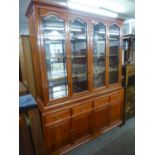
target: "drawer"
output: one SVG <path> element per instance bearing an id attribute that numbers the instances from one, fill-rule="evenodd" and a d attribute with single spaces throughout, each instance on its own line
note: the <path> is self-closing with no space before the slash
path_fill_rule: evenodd
<path id="1" fill-rule="evenodd" d="M 121 92 L 122 93 L 118 93 L 111 95 L 111 101 L 118 100 L 122 100 L 123 98 L 123 93 Z"/>
<path id="2" fill-rule="evenodd" d="M 45 116 L 45 123 L 50 123 L 62 120 L 66 118 L 69 118 L 70 116 L 70 111 L 69 110 L 63 111 L 62 111 L 50 114 L 51 115 Z"/>
<path id="3" fill-rule="evenodd" d="M 86 111 L 91 110 L 92 106 L 92 103 L 90 102 L 88 103 L 84 103 L 84 105 L 80 105 L 72 108 L 73 115 L 81 113 Z"/>
<path id="4" fill-rule="evenodd" d="M 108 103 L 109 101 L 109 97 L 103 97 L 105 98 L 101 98 L 94 101 L 94 107 L 102 106 L 103 105 Z"/>

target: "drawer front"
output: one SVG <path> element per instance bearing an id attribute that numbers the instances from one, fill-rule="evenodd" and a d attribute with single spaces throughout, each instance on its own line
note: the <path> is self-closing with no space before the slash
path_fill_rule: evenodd
<path id="1" fill-rule="evenodd" d="M 109 103 L 109 97 L 103 97 L 105 98 L 101 98 L 94 101 L 94 107 L 98 107 L 103 105 Z"/>
<path id="2" fill-rule="evenodd" d="M 90 102 L 86 103 L 83 104 L 85 105 L 80 105 L 72 108 L 73 115 L 85 112 L 86 111 L 91 110 L 92 106 L 92 103 Z"/>
<path id="3" fill-rule="evenodd" d="M 51 114 L 45 117 L 45 122 L 46 124 L 49 123 L 55 122 L 61 120 L 66 119 L 64 118 L 69 118 L 70 116 L 70 111 L 68 110 L 64 111 L 62 111 L 54 113 Z"/>
<path id="4" fill-rule="evenodd" d="M 111 95 L 111 101 L 120 100 L 124 99 L 123 98 L 123 93 L 121 92 L 116 94 Z"/>

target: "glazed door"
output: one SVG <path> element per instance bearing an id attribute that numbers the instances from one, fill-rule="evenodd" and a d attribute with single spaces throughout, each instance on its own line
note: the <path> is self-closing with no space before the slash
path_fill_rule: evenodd
<path id="1" fill-rule="evenodd" d="M 93 26 L 93 30 L 92 28 L 93 34 L 93 46 L 92 44 L 93 50 L 93 87 L 95 88 L 104 87 L 106 83 L 105 79 L 106 61 L 106 28 L 104 24 L 100 22 L 96 23 L 94 23 Z"/>
<path id="2" fill-rule="evenodd" d="M 114 84 L 119 82 L 119 65 L 120 61 L 119 59 L 120 51 L 119 53 L 120 49 L 120 28 L 116 25 L 115 24 L 109 27 L 109 84 Z"/>
<path id="3" fill-rule="evenodd" d="M 67 96 L 68 96 L 68 87 L 67 72 L 66 45 L 66 38 L 65 23 L 65 19 L 62 18 L 56 15 L 54 15 L 51 13 L 50 15 L 42 17 L 41 20 L 41 28 L 43 35 L 43 44 L 45 59 L 46 69 L 45 69 L 47 73 L 46 72 L 46 76 L 48 87 L 47 85 L 48 92 L 48 96 L 49 100 L 61 98 Z"/>
<path id="4" fill-rule="evenodd" d="M 72 80 L 72 92 L 75 93 L 86 91 L 88 90 L 88 68 L 87 64 L 88 58 L 87 38 L 87 23 L 81 19 L 77 18 L 73 20 L 70 20 L 69 23 L 70 41 L 70 47 L 72 63 L 71 62 L 72 68 L 72 74 L 71 72 Z"/>

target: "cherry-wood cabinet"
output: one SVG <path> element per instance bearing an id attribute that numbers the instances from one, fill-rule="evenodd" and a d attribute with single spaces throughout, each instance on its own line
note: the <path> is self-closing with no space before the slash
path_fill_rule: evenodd
<path id="1" fill-rule="evenodd" d="M 69 150 L 74 148 L 85 142 L 110 129 L 121 124 L 123 119 L 124 93 L 121 83 L 122 37 L 122 20 L 118 19 L 112 19 L 104 17 L 72 10 L 67 7 L 41 1 L 33 0 L 30 4 L 26 13 L 29 23 L 29 27 L 34 73 L 36 86 L 37 102 L 41 112 L 45 143 L 48 151 L 49 155 L 56 154 L 62 154 Z"/>

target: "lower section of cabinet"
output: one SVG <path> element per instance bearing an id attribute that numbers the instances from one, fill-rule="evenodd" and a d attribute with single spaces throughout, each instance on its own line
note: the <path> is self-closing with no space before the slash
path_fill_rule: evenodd
<path id="1" fill-rule="evenodd" d="M 88 101 L 84 101 L 76 104 L 71 104 L 72 106 L 60 108 L 47 113 L 42 113 L 43 126 L 46 146 L 48 151 L 49 155 L 63 154 L 68 151 L 82 144 L 83 143 L 92 139 L 106 131 L 122 123 L 123 115 L 124 97 L 124 93 L 125 92 L 121 91 L 116 93 L 105 95 L 107 96 L 101 96 L 93 98 Z"/>

